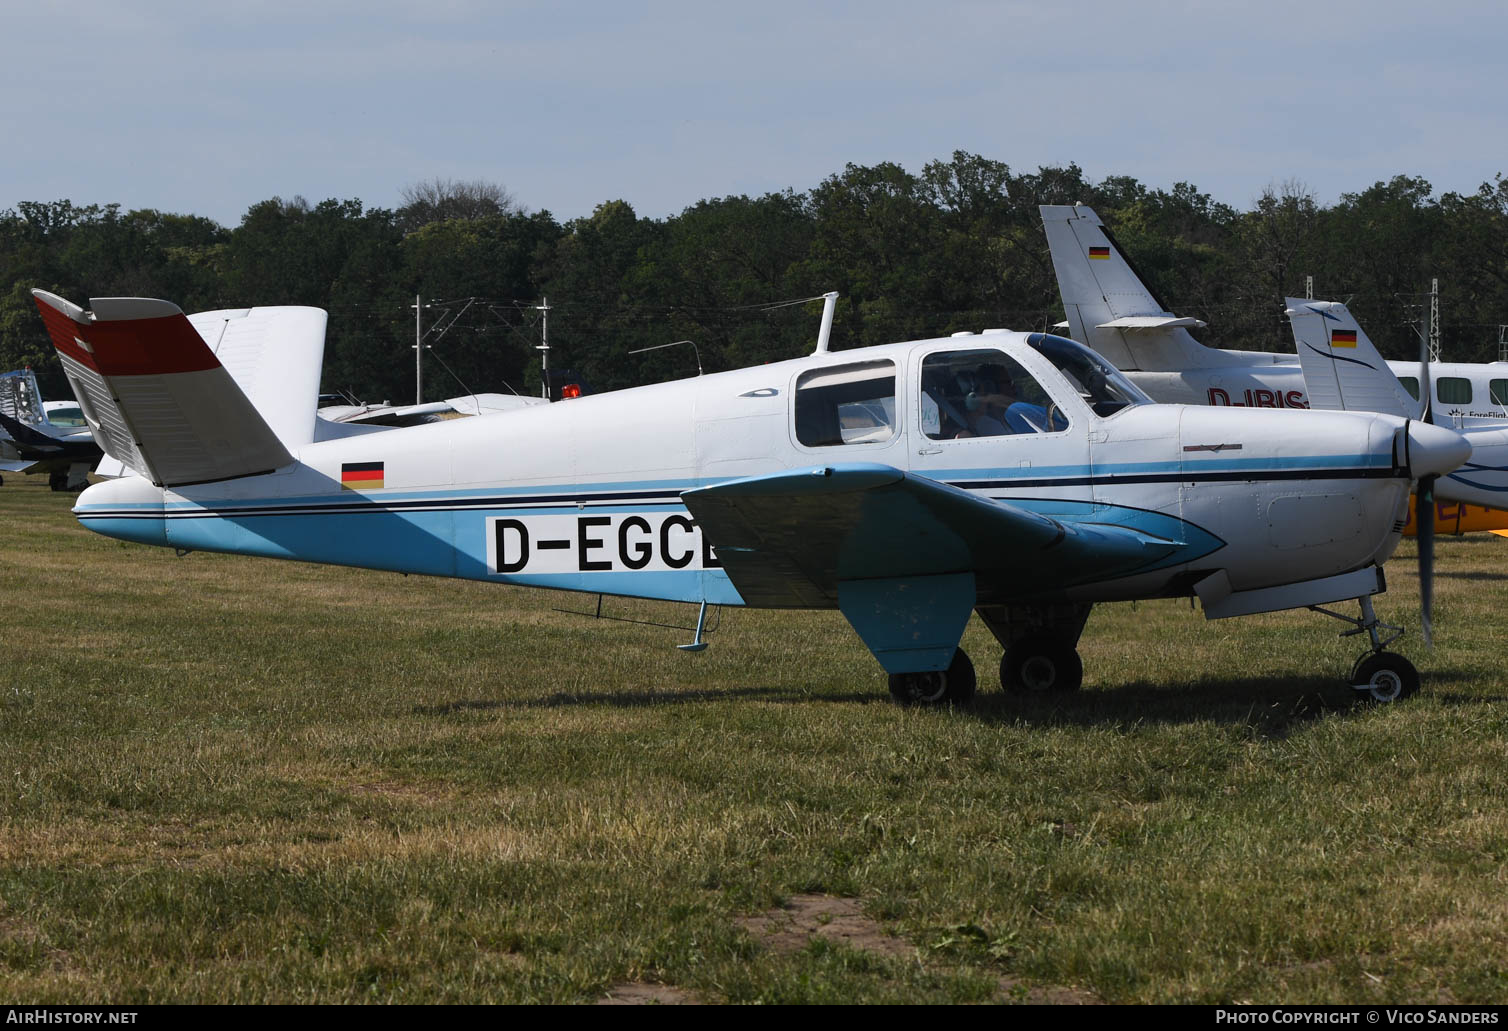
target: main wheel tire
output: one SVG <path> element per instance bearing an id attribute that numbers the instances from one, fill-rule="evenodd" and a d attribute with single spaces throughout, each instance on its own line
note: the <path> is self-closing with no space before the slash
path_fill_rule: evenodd
<path id="1" fill-rule="evenodd" d="M 973 699 L 976 689 L 976 676 L 972 662 L 964 651 L 959 647 L 946 671 L 889 674 L 889 690 L 895 701 L 902 705 L 937 706 L 952 704 L 962 705 Z"/>
<path id="2" fill-rule="evenodd" d="M 1011 693 L 1040 694 L 1072 691 L 1081 687 L 1083 670 L 1081 658 L 1073 647 L 1060 641 L 1042 638 L 1019 641 L 1008 648 L 1001 661 L 1000 676 L 1003 690 Z"/>
<path id="3" fill-rule="evenodd" d="M 1416 693 L 1420 686 L 1420 678 L 1417 670 L 1410 661 L 1398 654 L 1382 651 L 1363 657 L 1354 667 L 1350 683 L 1366 700 L 1384 704 L 1400 701 Z"/>

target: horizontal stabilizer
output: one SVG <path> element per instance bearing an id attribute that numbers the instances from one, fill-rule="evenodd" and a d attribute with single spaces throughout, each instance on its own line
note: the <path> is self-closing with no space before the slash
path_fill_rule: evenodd
<path id="1" fill-rule="evenodd" d="M 930 576 L 973 570 L 982 594 L 1008 594 L 1013 590 L 1041 593 L 1045 584 L 1065 586 L 1126 572 L 1166 557 L 1183 545 L 1123 527 L 1062 521 L 1003 502 L 982 499 L 949 485 L 887 466 L 858 463 L 798 470 L 737 480 L 684 492 L 682 497 L 746 604 L 768 607 L 821 607 L 836 604 L 841 582 Z"/>
<path id="2" fill-rule="evenodd" d="M 1208 325 L 1204 321 L 1190 317 L 1162 316 L 1127 316 L 1099 324 L 1096 329 L 1119 329 L 1129 331 L 1159 331 L 1177 328 L 1203 328 Z"/>
<path id="3" fill-rule="evenodd" d="M 292 456 L 179 308 L 166 301 L 141 298 L 93 298 L 91 312 L 43 290 L 32 292 L 84 416 L 100 446 L 126 466 L 159 486 L 176 486 L 268 472 L 293 462 Z"/>

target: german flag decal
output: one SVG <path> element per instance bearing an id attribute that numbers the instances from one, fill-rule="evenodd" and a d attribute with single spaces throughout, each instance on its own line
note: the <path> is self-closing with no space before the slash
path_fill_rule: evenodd
<path id="1" fill-rule="evenodd" d="M 1357 333 L 1353 330 L 1333 330 L 1331 337 L 1331 347 L 1354 348 L 1357 346 Z"/>
<path id="2" fill-rule="evenodd" d="M 1110 250 L 1108 246 L 1101 247 L 1091 246 L 1089 249 L 1089 258 L 1092 260 L 1108 260 L 1110 256 Z"/>
<path id="3" fill-rule="evenodd" d="M 341 469 L 341 484 L 343 489 L 367 490 L 384 488 L 384 462 L 372 462 L 370 463 L 343 463 Z"/>

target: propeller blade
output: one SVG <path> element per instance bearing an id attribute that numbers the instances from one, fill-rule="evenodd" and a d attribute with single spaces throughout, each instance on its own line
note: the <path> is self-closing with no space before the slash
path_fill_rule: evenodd
<path id="1" fill-rule="evenodd" d="M 1434 496 L 1434 487 L 1437 476 L 1424 476 L 1419 480 L 1416 493 L 1417 539 L 1419 566 L 1422 636 L 1427 647 L 1432 647 L 1432 616 L 1434 537 L 1436 506 Z"/>
<path id="2" fill-rule="evenodd" d="M 1427 337 L 1421 336 L 1419 382 L 1421 407 L 1420 420 L 1429 424 L 1433 424 L 1433 399 Z"/>

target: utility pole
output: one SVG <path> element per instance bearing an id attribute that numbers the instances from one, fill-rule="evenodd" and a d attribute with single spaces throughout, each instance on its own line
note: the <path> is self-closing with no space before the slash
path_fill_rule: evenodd
<path id="1" fill-rule="evenodd" d="M 415 313 L 415 364 L 416 386 L 415 404 L 422 404 L 422 344 L 421 313 L 422 307 L 420 294 L 416 294 L 414 307 Z"/>
<path id="2" fill-rule="evenodd" d="M 1433 363 L 1441 361 L 1441 332 L 1439 310 L 1438 279 L 1434 278 L 1432 282 L 1430 298 L 1428 335 L 1429 347 L 1429 361 Z"/>
<path id="3" fill-rule="evenodd" d="M 1498 329 L 1499 333 L 1498 344 L 1498 361 L 1504 362 L 1508 362 L 1508 325 L 1499 324 Z"/>
<path id="4" fill-rule="evenodd" d="M 548 400 L 550 396 L 550 387 L 548 367 L 548 356 L 550 348 L 548 342 L 548 313 L 550 309 L 547 297 L 543 297 L 542 304 L 535 308 L 542 312 L 542 343 L 535 348 L 541 351 L 542 367 L 542 397 Z"/>

